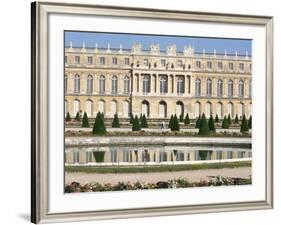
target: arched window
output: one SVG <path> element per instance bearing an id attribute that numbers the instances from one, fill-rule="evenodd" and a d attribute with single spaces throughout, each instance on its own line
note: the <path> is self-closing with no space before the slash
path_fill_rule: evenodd
<path id="1" fill-rule="evenodd" d="M 144 76 L 143 77 L 143 93 L 150 93 L 150 76 L 146 75 Z"/>
<path id="2" fill-rule="evenodd" d="M 197 96 L 197 97 L 201 95 L 201 81 L 198 77 L 195 82 L 195 96 Z"/>
<path id="3" fill-rule="evenodd" d="M 222 118 L 223 114 L 223 104 L 220 102 L 219 101 L 216 105 L 216 114 L 217 114 L 219 118 Z"/>
<path id="4" fill-rule="evenodd" d="M 207 102 L 206 105 L 206 116 L 207 118 L 211 116 L 210 115 L 212 114 L 212 104 L 209 102 Z"/>
<path id="5" fill-rule="evenodd" d="M 130 105 L 128 101 L 124 101 L 123 104 L 123 117 L 129 117 L 130 113 Z"/>
<path id="6" fill-rule="evenodd" d="M 112 94 L 116 94 L 117 92 L 117 87 L 118 89 L 117 82 L 117 76 L 114 75 L 112 78 L 112 86 L 111 90 Z"/>
<path id="7" fill-rule="evenodd" d="M 86 108 L 85 106 L 86 110 L 85 109 L 86 112 L 88 117 L 92 117 L 93 111 L 93 102 L 91 100 L 87 100 L 86 103 Z"/>
<path id="8" fill-rule="evenodd" d="M 183 94 L 184 92 L 184 78 L 181 76 L 177 78 L 177 94 Z"/>
<path id="9" fill-rule="evenodd" d="M 222 97 L 223 95 L 223 82 L 220 78 L 217 83 L 217 97 Z"/>
<path id="10" fill-rule="evenodd" d="M 101 75 L 99 79 L 99 93 L 103 94 L 104 92 L 105 94 L 105 76 L 103 75 Z"/>
<path id="11" fill-rule="evenodd" d="M 243 80 L 240 80 L 239 83 L 239 97 L 243 97 L 244 95 L 244 84 Z"/>
<path id="12" fill-rule="evenodd" d="M 149 106 L 149 102 L 148 102 L 144 100 L 142 103 L 142 108 L 141 106 L 142 109 L 141 110 L 142 114 L 146 116 L 148 119 L 149 115 L 149 110 L 150 112 Z"/>
<path id="13" fill-rule="evenodd" d="M 208 97 L 211 97 L 212 93 L 212 83 L 211 79 L 208 79 L 207 82 L 207 88 L 206 86 L 207 93 L 206 93 Z"/>
<path id="14" fill-rule="evenodd" d="M 199 117 L 201 114 L 201 106 L 200 102 L 196 102 L 195 105 L 195 117 Z"/>
<path id="15" fill-rule="evenodd" d="M 77 73 L 74 78 L 74 91 L 75 93 L 79 93 L 80 91 L 80 77 Z"/>
<path id="16" fill-rule="evenodd" d="M 87 92 L 88 94 L 92 94 L 93 90 L 93 79 L 92 75 L 88 75 L 87 78 Z"/>
<path id="17" fill-rule="evenodd" d="M 117 102 L 114 100 L 112 100 L 111 103 L 111 109 L 110 113 L 111 111 L 111 116 L 114 117 L 114 116 L 117 112 Z"/>
<path id="18" fill-rule="evenodd" d="M 252 97 L 252 80 L 250 80 L 249 85 L 249 97 Z"/>
<path id="19" fill-rule="evenodd" d="M 125 76 L 124 81 L 124 93 L 127 94 L 129 93 L 130 88 L 129 77 L 127 76 Z"/>
<path id="20" fill-rule="evenodd" d="M 228 82 L 228 97 L 233 97 L 233 82 L 234 81 L 230 80 Z"/>
<path id="21" fill-rule="evenodd" d="M 179 100 L 176 104 L 176 114 L 178 118 L 182 115 L 184 115 L 184 106 L 182 102 L 180 101 Z"/>
<path id="22" fill-rule="evenodd" d="M 98 104 L 98 109 L 100 113 L 104 113 L 105 115 L 105 102 L 102 100 L 100 100 Z"/>
<path id="23" fill-rule="evenodd" d="M 159 103 L 159 117 L 162 118 L 166 118 L 167 116 L 167 106 L 166 102 L 162 101 Z"/>
<path id="24" fill-rule="evenodd" d="M 68 79 L 67 75 L 65 75 L 64 80 L 64 92 L 67 93 L 68 87 Z"/>
<path id="25" fill-rule="evenodd" d="M 167 93 L 168 89 L 168 85 L 167 76 L 160 76 L 160 93 L 163 94 Z"/>
<path id="26" fill-rule="evenodd" d="M 229 102 L 227 106 L 227 114 L 231 114 L 229 115 L 233 118 L 234 115 L 233 104 L 232 102 Z"/>
<path id="27" fill-rule="evenodd" d="M 76 100 L 73 101 L 73 112 L 72 116 L 75 117 L 78 111 L 79 113 L 80 111 L 80 101 L 76 99 Z"/>
<path id="28" fill-rule="evenodd" d="M 245 113 L 244 106 L 244 104 L 240 102 L 239 104 L 238 102 L 238 118 L 239 116 L 240 120 Z"/>

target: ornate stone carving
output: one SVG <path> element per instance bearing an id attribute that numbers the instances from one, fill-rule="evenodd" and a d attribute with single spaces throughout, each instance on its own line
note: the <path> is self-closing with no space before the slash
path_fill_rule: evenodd
<path id="1" fill-rule="evenodd" d="M 167 54 L 170 55 L 176 55 L 176 45 L 175 44 L 167 46 Z"/>
<path id="2" fill-rule="evenodd" d="M 150 53 L 153 54 L 159 54 L 160 52 L 160 45 L 158 44 L 154 44 L 150 45 Z"/>
<path id="3" fill-rule="evenodd" d="M 142 45 L 138 43 L 135 43 L 132 47 L 132 53 L 136 53 L 134 54 L 139 53 L 141 53 L 142 49 L 141 51 Z"/>
<path id="4" fill-rule="evenodd" d="M 184 56 L 193 56 L 194 54 L 194 49 L 190 44 L 189 46 L 185 45 L 184 48 L 184 52 L 183 50 Z"/>

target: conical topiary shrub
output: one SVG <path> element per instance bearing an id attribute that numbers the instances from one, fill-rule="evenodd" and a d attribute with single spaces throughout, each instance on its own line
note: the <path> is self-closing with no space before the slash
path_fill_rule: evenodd
<path id="1" fill-rule="evenodd" d="M 115 128 L 120 128 L 120 126 L 119 119 L 117 114 L 114 114 L 114 118 L 112 123 L 112 127 Z"/>
<path id="2" fill-rule="evenodd" d="M 247 119 L 246 118 L 244 114 L 243 116 L 240 128 L 240 132 L 243 133 L 247 133 L 249 131 Z"/>
<path id="3" fill-rule="evenodd" d="M 252 129 L 252 117 L 251 115 L 248 121 L 248 129 Z"/>
<path id="4" fill-rule="evenodd" d="M 189 125 L 190 123 L 189 114 L 187 112 L 184 122 L 185 125 Z"/>
<path id="5" fill-rule="evenodd" d="M 224 129 L 228 129 L 229 127 L 228 120 L 225 115 L 222 123 L 222 128 Z"/>
<path id="6" fill-rule="evenodd" d="M 97 115 L 98 116 L 96 116 L 93 128 L 92 133 L 95 134 L 101 135 L 106 134 L 106 128 L 105 126 L 103 117 L 101 113 L 99 111 Z"/>
<path id="7" fill-rule="evenodd" d="M 171 126 L 171 130 L 174 131 L 179 131 L 180 130 L 179 123 L 176 113 L 173 117 L 173 121 Z"/>
<path id="8" fill-rule="evenodd" d="M 228 114 L 228 118 L 227 118 L 229 126 L 232 124 L 232 120 L 230 114 Z"/>
<path id="9" fill-rule="evenodd" d="M 214 120 L 212 115 L 211 115 L 208 121 L 209 130 L 214 133 L 216 132 L 216 130 Z"/>
<path id="10" fill-rule="evenodd" d="M 136 115 L 133 122 L 132 127 L 132 131 L 140 131 L 141 129 L 138 117 L 136 116 L 138 115 Z"/>
<path id="11" fill-rule="evenodd" d="M 240 123 L 239 122 L 238 115 L 236 114 L 234 122 L 236 124 Z"/>
<path id="12" fill-rule="evenodd" d="M 89 122 L 88 117 L 86 112 L 84 112 L 82 120 L 82 127 L 89 127 Z"/>
<path id="13" fill-rule="evenodd" d="M 196 122 L 195 127 L 195 128 L 199 128 L 200 126 L 201 117 L 200 114 Z"/>
<path id="14" fill-rule="evenodd" d="M 184 122 L 184 114 L 182 113 L 179 118 L 180 123 L 181 122 Z"/>
<path id="15" fill-rule="evenodd" d="M 70 120 L 71 122 L 71 117 L 69 112 L 68 111 L 65 119 L 65 121 L 69 122 Z"/>
<path id="16" fill-rule="evenodd" d="M 141 128 L 148 128 L 148 125 L 147 120 L 145 114 L 144 114 L 141 119 Z"/>
<path id="17" fill-rule="evenodd" d="M 216 114 L 215 121 L 215 123 L 219 123 L 219 119 L 218 114 Z"/>
<path id="18" fill-rule="evenodd" d="M 173 116 L 174 118 L 173 113 L 170 118 L 168 128 L 172 129 L 171 128 L 172 126 L 174 121 L 173 120 Z"/>
<path id="19" fill-rule="evenodd" d="M 81 121 L 80 113 L 78 112 L 77 111 L 75 118 L 76 121 Z"/>
<path id="20" fill-rule="evenodd" d="M 129 123 L 132 124 L 134 119 L 133 115 L 134 114 L 130 113 L 130 118 Z"/>
<path id="21" fill-rule="evenodd" d="M 201 135 L 209 135 L 210 133 L 209 127 L 204 113 L 203 112 L 200 122 L 199 130 L 198 134 Z"/>

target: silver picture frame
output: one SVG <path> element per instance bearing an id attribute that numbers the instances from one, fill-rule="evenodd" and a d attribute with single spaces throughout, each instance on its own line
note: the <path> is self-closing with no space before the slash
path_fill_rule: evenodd
<path id="1" fill-rule="evenodd" d="M 260 16 L 199 12 L 177 11 L 143 8 L 133 8 L 110 6 L 55 3 L 41 2 L 33 2 L 31 5 L 31 28 L 32 62 L 31 69 L 32 73 L 31 86 L 31 103 L 32 107 L 31 124 L 32 131 L 31 136 L 31 179 L 31 222 L 36 223 L 76 221 L 141 217 L 162 216 L 186 214 L 218 212 L 248 210 L 269 209 L 273 209 L 273 17 L 267 16 Z M 266 199 L 262 201 L 253 201 L 237 203 L 232 202 L 220 204 L 186 205 L 158 207 L 94 211 L 54 213 L 50 213 L 48 209 L 49 199 L 48 190 L 48 105 L 50 104 L 48 94 L 48 15 L 52 13 L 74 15 L 92 15 L 155 19 L 162 19 L 178 21 L 190 21 L 211 22 L 231 24 L 241 24 L 263 26 L 266 30 L 266 55 L 264 56 L 266 67 L 266 109 L 265 116 L 266 130 L 265 134 L 266 146 L 264 146 L 266 159 L 266 183 L 265 192 Z"/>

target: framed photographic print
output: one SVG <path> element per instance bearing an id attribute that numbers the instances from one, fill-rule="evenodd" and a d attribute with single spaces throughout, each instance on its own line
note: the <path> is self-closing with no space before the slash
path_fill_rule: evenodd
<path id="1" fill-rule="evenodd" d="M 272 34 L 273 18 L 264 16 L 234 15 L 203 12 L 193 12 L 107 6 L 33 2 L 32 7 L 32 174 L 32 214 L 31 219 L 33 223 L 121 218 L 215 212 L 261 209 L 273 208 L 273 51 Z"/>

